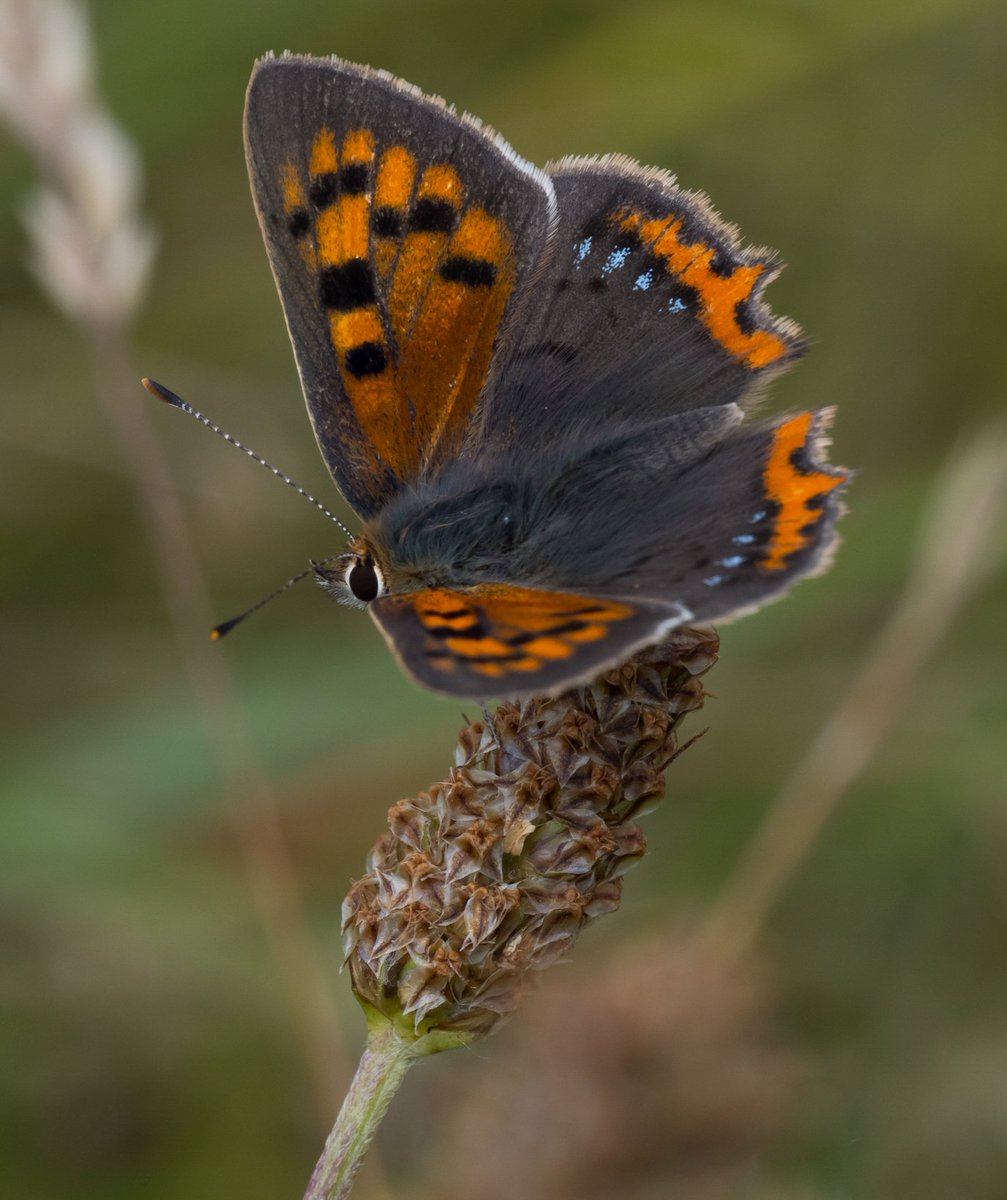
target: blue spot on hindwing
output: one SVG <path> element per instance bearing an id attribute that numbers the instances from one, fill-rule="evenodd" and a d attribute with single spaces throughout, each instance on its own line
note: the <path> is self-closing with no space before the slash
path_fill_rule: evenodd
<path id="1" fill-rule="evenodd" d="M 591 251 L 593 243 L 593 238 L 589 236 L 582 240 L 576 248 L 576 265 L 579 266 Z"/>
<path id="2" fill-rule="evenodd" d="M 622 266 L 630 254 L 629 248 L 621 247 L 612 250 L 602 268 L 602 274 L 608 274 Z"/>
<path id="3" fill-rule="evenodd" d="M 652 286 L 654 279 L 654 274 L 652 270 L 648 270 L 647 272 L 638 276 L 633 285 L 635 290 L 641 290 L 646 291 Z"/>

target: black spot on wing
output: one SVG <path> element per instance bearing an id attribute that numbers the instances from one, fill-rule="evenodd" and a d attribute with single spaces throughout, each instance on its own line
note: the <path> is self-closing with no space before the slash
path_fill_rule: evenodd
<path id="1" fill-rule="evenodd" d="M 719 246 L 715 246 L 713 255 L 710 261 L 709 265 L 714 274 L 724 278 L 731 276 L 735 268 L 735 261 L 727 251 Z"/>
<path id="2" fill-rule="evenodd" d="M 438 619 L 444 621 L 458 620 L 463 617 L 468 617 L 472 615 L 472 609 L 462 607 L 447 611 L 435 610 L 421 610 L 421 615 Z"/>
<path id="3" fill-rule="evenodd" d="M 373 272 L 365 259 L 351 259 L 341 265 L 324 267 L 319 277 L 320 300 L 325 307 L 336 311 L 345 312 L 374 303 L 376 296 Z"/>
<path id="4" fill-rule="evenodd" d="M 397 237 L 401 235 L 403 228 L 403 219 L 401 213 L 393 208 L 385 206 L 375 210 L 373 221 L 373 227 L 376 234 L 382 237 Z"/>
<path id="5" fill-rule="evenodd" d="M 287 219 L 287 227 L 289 232 L 295 239 L 299 239 L 307 235 L 311 227 L 311 219 L 306 209 L 298 208 L 291 212 Z"/>
<path id="6" fill-rule="evenodd" d="M 628 230 L 618 229 L 613 244 L 613 249 L 618 251 L 625 250 L 631 254 L 643 250 L 644 244 L 639 234 L 636 230 Z"/>
<path id="7" fill-rule="evenodd" d="M 344 359 L 346 370 L 356 378 L 380 374 L 387 368 L 388 361 L 387 354 L 382 344 L 377 342 L 365 342 L 355 347 L 347 352 Z"/>
<path id="8" fill-rule="evenodd" d="M 410 218 L 410 228 L 416 232 L 450 232 L 454 230 L 457 218 L 456 208 L 448 201 L 429 198 L 419 199 L 413 209 Z"/>
<path id="9" fill-rule="evenodd" d="M 338 175 L 333 172 L 325 172 L 314 177 L 311 181 L 309 187 L 309 195 L 312 205 L 317 209 L 322 209 L 334 203 L 338 194 Z"/>
<path id="10" fill-rule="evenodd" d="M 766 526 L 771 527 L 779 515 L 781 510 L 781 506 L 779 502 L 765 497 L 760 504 L 760 511 L 763 515 L 758 522 L 752 522 L 760 529 Z"/>
<path id="11" fill-rule="evenodd" d="M 673 214 L 681 223 L 677 238 L 682 242 L 695 245 L 701 243 L 709 247 L 714 251 L 709 267 L 719 276 L 729 276 L 735 268 L 735 260 L 722 240 L 713 234 L 706 220 L 702 215 L 688 211 Z"/>
<path id="12" fill-rule="evenodd" d="M 589 218 L 583 225 L 580 232 L 580 240 L 598 241 L 611 233 L 611 218 L 599 212 Z"/>
<path id="13" fill-rule="evenodd" d="M 459 629 L 450 626 L 440 625 L 433 627 L 428 627 L 427 632 L 428 636 L 441 640 L 458 638 L 459 639 L 480 640 L 488 636 L 489 632 L 480 619 L 474 623 Z M 439 618 L 447 620 L 447 614 L 437 614 Z"/>
<path id="14" fill-rule="evenodd" d="M 363 194 L 367 188 L 369 173 L 367 163 L 360 162 L 348 164 L 339 171 L 339 186 L 342 192 L 351 195 Z"/>
<path id="15" fill-rule="evenodd" d="M 737 324 L 742 333 L 749 336 L 757 330 L 758 325 L 753 315 L 749 297 L 745 297 L 737 302 L 734 308 L 734 317 Z"/>
<path id="16" fill-rule="evenodd" d="M 463 256 L 453 256 L 445 261 L 440 269 L 441 278 L 449 282 L 456 282 L 472 287 L 489 287 L 494 283 L 496 276 L 496 267 L 490 261 Z"/>
<path id="17" fill-rule="evenodd" d="M 795 470 L 801 474 L 809 474 L 813 469 L 813 465 L 810 460 L 807 444 L 793 448 L 789 456 L 789 463 Z"/>

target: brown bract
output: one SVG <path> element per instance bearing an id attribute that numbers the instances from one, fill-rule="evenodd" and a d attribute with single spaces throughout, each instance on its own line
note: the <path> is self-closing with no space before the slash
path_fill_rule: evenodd
<path id="1" fill-rule="evenodd" d="M 666 768 L 680 750 L 676 729 L 685 714 L 702 706 L 706 695 L 700 677 L 717 660 L 718 638 L 712 629 L 683 629 L 591 683 L 555 698 L 501 704 L 492 717 L 492 729 L 473 721 L 461 731 L 450 776 L 415 799 L 398 802 L 389 812 L 389 828 L 372 849 L 367 874 L 353 884 L 344 903 L 344 946 L 357 997 L 413 1038 L 438 1031 L 464 1040 L 487 1035 L 517 1004 L 529 976 L 567 954 L 585 923 L 619 906 L 623 875 L 645 852 L 646 842 L 636 820 L 663 797 Z"/>

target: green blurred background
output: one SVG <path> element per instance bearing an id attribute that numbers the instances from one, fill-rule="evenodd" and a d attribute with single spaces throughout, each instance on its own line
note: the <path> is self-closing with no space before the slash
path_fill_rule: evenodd
<path id="1" fill-rule="evenodd" d="M 408 0 L 264 3 L 260 0 L 92 0 L 101 89 L 145 160 L 148 211 L 162 239 L 153 286 L 131 343 L 135 372 L 162 380 L 332 504 L 333 492 L 312 439 L 245 179 L 240 116 L 251 61 L 268 49 L 338 54 L 384 67 L 490 121 L 530 160 L 616 150 L 673 169 L 686 186 L 705 189 L 752 242 L 778 247 L 791 267 L 771 289 L 771 303 L 810 331 L 814 352 L 772 390 L 770 410 L 837 404 L 834 460 L 859 468 L 836 567 L 777 606 L 724 630 L 704 739 L 673 767 L 669 799 L 646 823 L 653 851 L 628 882 L 623 910 L 590 932 L 577 951 L 603 975 L 614 947 L 643 930 L 658 933 L 716 897 L 761 816 L 839 697 L 902 588 L 919 514 L 949 447 L 1004 406 L 1006 27 L 1000 0 L 713 0 L 709 2 Z M 3 761 L 1 822 L 0 1167 L 4 1194 L 33 1200 L 238 1195 L 252 1200 L 300 1195 L 323 1136 L 289 1007 L 262 934 L 128 480 L 96 401 L 86 348 L 29 279 L 18 207 L 35 182 L 33 164 L 5 134 L 0 161 L 0 358 L 3 364 Z M 1007 575 L 999 569 L 930 662 L 878 758 L 848 796 L 776 910 L 760 945 L 780 1035 L 812 1064 L 788 1123 L 753 1159 L 752 1189 L 726 1195 L 1001 1199 L 1007 1192 L 1007 766 L 1004 748 Z M 282 819 L 353 1054 L 364 1028 L 339 970 L 339 904 L 393 802 L 444 775 L 460 718 L 458 705 L 420 693 L 400 674 L 370 621 L 303 587 L 261 614 L 222 648 L 238 678 L 241 705 L 281 801 Z M 182 417 L 157 407 L 136 386 L 171 460 L 221 619 L 336 547 L 332 529 L 285 489 Z M 414 1073 L 381 1147 L 391 1195 L 438 1194 L 432 1094 L 449 1095 L 474 1064 L 451 1054 Z M 476 1075 L 509 1052 L 506 1034 L 480 1049 Z"/>

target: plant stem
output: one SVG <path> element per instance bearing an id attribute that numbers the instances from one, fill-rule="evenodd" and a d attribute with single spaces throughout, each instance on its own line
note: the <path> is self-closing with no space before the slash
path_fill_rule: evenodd
<path id="1" fill-rule="evenodd" d="M 392 1023 L 379 1017 L 370 1022 L 367 1044 L 339 1114 L 309 1183 L 304 1200 L 341 1200 L 349 1194 L 353 1179 L 363 1160 L 364 1155 L 390 1103 L 412 1062 L 426 1052 L 421 1039 L 403 1038 Z"/>

